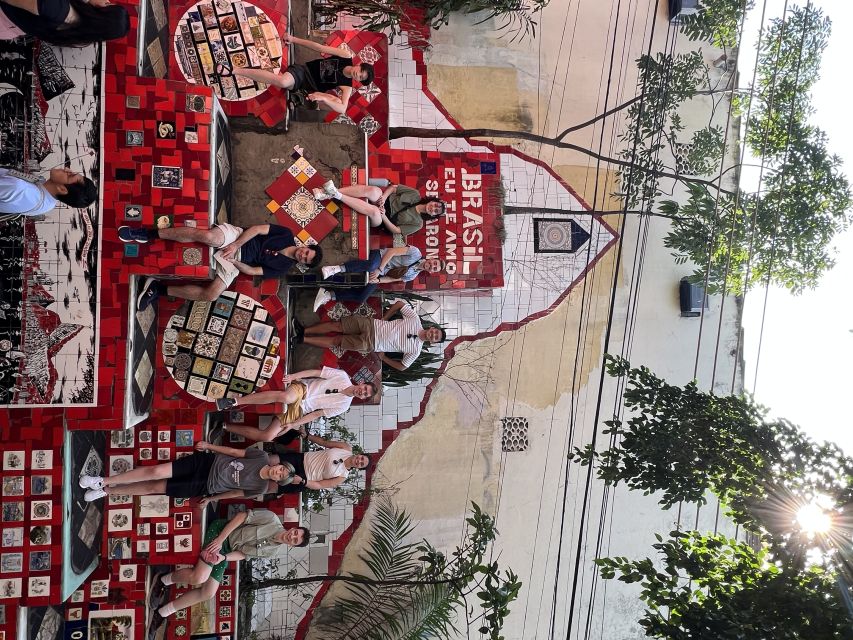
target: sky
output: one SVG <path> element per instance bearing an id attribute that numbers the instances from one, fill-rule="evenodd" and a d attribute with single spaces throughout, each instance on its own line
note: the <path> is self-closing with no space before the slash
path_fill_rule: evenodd
<path id="1" fill-rule="evenodd" d="M 814 439 L 835 441 L 849 455 L 853 455 L 853 420 L 850 407 L 853 396 L 853 261 L 853 230 L 848 230 L 836 238 L 837 264 L 821 281 L 817 289 L 794 296 L 779 288 L 770 288 L 764 313 L 765 293 L 763 288 L 747 295 L 744 310 L 744 354 L 746 362 L 746 389 L 754 393 L 757 400 L 769 408 L 772 416 L 787 418 L 800 426 Z M 853 61 L 853 4 L 845 0 L 813 0 L 833 21 L 831 40 L 823 55 L 821 78 L 812 90 L 813 105 L 817 110 L 810 121 L 828 133 L 830 150 L 844 160 L 846 176 L 853 183 L 853 123 L 849 99 L 850 66 Z M 755 47 L 742 46 L 739 65 L 742 78 L 750 79 Z M 782 16 L 783 1 L 769 0 L 767 16 Z M 757 24 L 748 23 L 743 42 L 755 42 Z M 762 4 L 759 0 L 753 14 L 759 13 Z M 759 343 L 763 315 L 764 331 Z M 805 0 L 796 3 L 805 6 Z"/>

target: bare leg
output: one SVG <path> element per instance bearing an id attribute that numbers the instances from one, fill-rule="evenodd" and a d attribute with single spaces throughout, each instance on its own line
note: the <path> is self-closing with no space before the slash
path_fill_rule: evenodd
<path id="1" fill-rule="evenodd" d="M 383 191 L 379 187 L 364 185 L 349 185 L 338 189 L 342 194 L 358 198 L 366 198 L 371 202 L 375 203 L 381 198 Z"/>
<path id="2" fill-rule="evenodd" d="M 322 322 L 305 328 L 305 335 L 320 335 L 328 333 L 343 333 L 342 323 L 338 321 L 339 322 Z"/>
<path id="3" fill-rule="evenodd" d="M 305 344 L 322 348 L 330 348 L 334 346 L 340 346 L 342 339 L 342 335 L 337 335 L 333 336 L 305 336 L 303 340 Z"/>
<path id="4" fill-rule="evenodd" d="M 168 295 L 171 296 L 188 300 L 213 301 L 217 300 L 221 293 L 226 290 L 228 285 L 221 278 L 217 277 L 209 285 L 198 285 L 194 284 L 174 285 L 168 286 L 166 290 Z"/>
<path id="5" fill-rule="evenodd" d="M 153 480 L 136 482 L 128 484 L 109 486 L 105 486 L 104 490 L 107 495 L 127 495 L 131 496 L 138 495 L 155 495 L 165 493 L 166 485 L 166 479 L 162 480 Z"/>
<path id="6" fill-rule="evenodd" d="M 210 576 L 212 569 L 206 562 L 198 560 L 194 567 L 181 569 L 171 573 L 169 577 L 172 584 L 183 584 L 200 585 L 207 581 Z"/>
<path id="7" fill-rule="evenodd" d="M 282 391 L 268 391 L 251 393 L 236 399 L 236 406 L 281 403 L 288 404 L 294 400 L 296 396 L 296 390 L 289 388 Z"/>
<path id="8" fill-rule="evenodd" d="M 280 74 L 265 70 L 257 69 L 249 69 L 237 67 L 232 67 L 233 75 L 243 76 L 264 84 L 276 86 L 285 89 L 291 89 L 295 83 L 293 76 L 288 71 Z"/>
<path id="9" fill-rule="evenodd" d="M 114 476 L 104 478 L 104 486 L 106 487 L 146 481 L 170 478 L 172 475 L 172 463 L 168 462 L 152 466 L 142 466 Z"/>
<path id="10" fill-rule="evenodd" d="M 350 196 L 341 192 L 341 196 L 340 201 L 358 213 L 367 216 L 370 221 L 372 227 L 376 227 L 382 225 L 382 210 L 377 206 L 356 197 Z"/>
<path id="11" fill-rule="evenodd" d="M 222 245 L 225 239 L 224 234 L 217 226 L 210 229 L 201 229 L 189 227 L 169 227 L 171 228 L 160 229 L 158 234 L 161 239 L 174 241 L 183 243 L 196 242 L 204 244 L 213 247 L 218 247 Z"/>
<path id="12" fill-rule="evenodd" d="M 178 611 L 213 598 L 219 589 L 220 583 L 212 578 L 208 578 L 201 587 L 188 591 L 173 601 L 161 607 L 160 612 L 163 616 L 163 609 L 167 608 L 174 611 Z M 170 611 L 164 618 L 171 614 Z"/>
<path id="13" fill-rule="evenodd" d="M 254 427 L 226 424 L 227 431 L 244 437 L 254 441 L 265 442 L 270 442 L 280 435 L 282 431 L 282 427 L 280 419 L 276 417 L 271 422 L 266 429 L 262 429 Z"/>

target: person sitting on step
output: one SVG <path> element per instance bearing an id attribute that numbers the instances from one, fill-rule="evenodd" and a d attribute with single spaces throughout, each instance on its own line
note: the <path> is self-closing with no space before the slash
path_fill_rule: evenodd
<path id="1" fill-rule="evenodd" d="M 425 222 L 435 221 L 446 213 L 446 205 L 441 199 L 432 196 L 422 197 L 418 190 L 402 185 L 389 184 L 384 190 L 377 186 L 369 185 L 353 185 L 337 188 L 331 180 L 324 184 L 322 189 L 316 188 L 312 190 L 315 198 L 322 201 L 330 199 L 335 199 L 369 219 L 371 227 L 384 229 L 391 233 L 400 234 L 404 237 L 415 233 L 423 227 Z"/>
<path id="2" fill-rule="evenodd" d="M 378 285 L 395 282 L 411 282 L 423 272 L 434 274 L 442 271 L 443 263 L 439 258 L 424 259 L 418 248 L 412 246 L 370 250 L 367 260 L 352 259 L 341 265 L 326 266 L 321 269 L 325 286 L 318 289 L 312 309 L 316 312 L 322 305 L 333 300 L 359 302 L 363 302 L 376 291 Z M 329 290 L 336 283 L 345 283 L 344 273 L 365 272 L 369 273 L 368 284 L 362 287 L 347 287 L 334 290 Z"/>
<path id="3" fill-rule="evenodd" d="M 443 342 L 447 337 L 444 329 L 436 326 L 424 328 L 420 317 L 410 304 L 399 300 L 390 306 L 381 319 L 370 318 L 360 315 L 345 316 L 338 321 L 328 321 L 307 327 L 297 326 L 293 340 L 321 348 L 339 347 L 345 350 L 364 352 L 375 352 L 384 364 L 398 370 L 404 370 L 413 364 L 420 354 L 425 342 L 434 343 Z M 394 359 L 388 356 L 386 352 L 403 354 L 400 359 Z M 388 320 L 399 312 L 403 316 L 399 319 Z"/>
<path id="4" fill-rule="evenodd" d="M 290 35 L 286 35 L 285 42 L 302 46 L 327 56 L 301 64 L 289 65 L 284 73 L 278 74 L 268 70 L 233 67 L 220 63 L 215 66 L 216 74 L 223 77 L 233 76 L 242 76 L 260 83 L 279 87 L 294 92 L 302 90 L 307 91 L 307 99 L 315 102 L 319 106 L 341 114 L 346 112 L 353 89 L 352 85 L 354 80 L 365 86 L 372 83 L 374 76 L 373 66 L 365 62 L 354 66 L 351 51 L 341 47 L 332 47 Z"/>
<path id="5" fill-rule="evenodd" d="M 118 238 L 124 242 L 146 243 L 157 240 L 165 240 L 183 243 L 198 243 L 219 249 L 214 259 L 216 263 L 216 278 L 207 285 L 193 284 L 167 285 L 152 277 L 147 278 L 137 298 L 137 311 L 141 311 L 158 300 L 162 294 L 189 300 L 215 301 L 231 284 L 239 273 L 262 277 L 266 279 L 283 277 L 297 262 L 312 268 L 318 266 L 322 260 L 322 250 L 319 245 L 297 246 L 293 233 L 285 227 L 273 224 L 254 225 L 244 228 L 221 222 L 209 229 L 200 229 L 192 227 L 146 228 L 122 226 L 118 230 Z"/>

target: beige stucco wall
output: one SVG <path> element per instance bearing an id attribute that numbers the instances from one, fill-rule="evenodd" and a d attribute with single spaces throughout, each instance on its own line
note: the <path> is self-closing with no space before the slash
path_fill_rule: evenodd
<path id="1" fill-rule="evenodd" d="M 635 588 L 613 584 L 592 594 L 592 563 L 602 487 L 594 482 L 589 498 L 590 514 L 582 531 L 578 523 L 586 470 L 572 467 L 566 477 L 566 450 L 589 442 L 592 435 L 616 255 L 611 248 L 586 276 L 586 288 L 579 284 L 552 313 L 521 328 L 461 346 L 433 393 L 423 419 L 400 435 L 382 457 L 374 482 L 395 487 L 394 500 L 420 523 L 414 537 L 425 537 L 440 548 L 451 549 L 460 540 L 467 505 L 473 500 L 495 516 L 501 533 L 494 556 L 517 572 L 525 585 L 503 631 L 508 639 L 548 637 L 555 580 L 557 585 L 556 637 L 564 637 L 576 546 L 583 548 L 577 606 L 585 623 L 587 602 L 594 602 L 592 618 L 595 639 L 643 637 L 636 622 L 641 610 Z M 459 17 L 436 33 L 427 59 L 430 89 L 464 127 L 506 128 L 554 134 L 634 95 L 636 79 L 633 61 L 647 48 L 650 22 L 657 19 L 655 45 L 659 49 L 666 34 L 664 3 L 622 2 L 620 20 L 616 21 L 617 2 L 552 0 L 541 21 L 538 39 L 516 42 L 500 38 L 473 18 Z M 676 265 L 661 243 L 668 223 L 654 219 L 645 228 L 634 218 L 623 224 L 619 216 L 606 219 L 624 238 L 624 251 L 618 274 L 611 353 L 620 351 L 625 330 L 633 331 L 633 361 L 648 365 L 676 383 L 693 378 L 694 356 L 699 343 L 699 380 L 710 385 L 713 352 L 723 353 L 714 379 L 730 378 L 735 361 L 730 355 L 738 329 L 738 309 L 733 302 L 713 298 L 706 319 L 704 343 L 699 341 L 699 322 L 678 317 L 677 280 L 693 270 L 689 265 Z M 653 498 L 628 494 L 619 488 L 610 495 L 605 554 L 649 555 L 654 533 L 667 531 L 676 523 L 676 513 L 660 511 Z M 545 161 L 594 208 L 620 208 L 613 198 L 614 175 L 578 152 L 521 142 L 516 148 Z M 519 415 L 528 419 L 530 448 L 525 453 L 501 454 L 500 418 Z M 596 126 L 573 135 L 569 141 L 610 151 L 619 130 L 609 121 L 604 133 Z M 368 536 L 369 514 L 347 548 L 342 571 L 361 571 L 357 555 Z M 634 273 L 637 235 L 647 236 L 642 284 Z M 681 517 L 712 526 L 717 513 L 711 508 L 685 511 Z M 615 385 L 605 380 L 601 420 L 609 418 L 614 406 Z M 322 603 L 327 606 L 345 587 L 334 585 Z M 631 286 L 643 294 L 636 307 L 628 297 Z M 560 577 L 554 577 L 558 557 L 563 559 Z M 308 638 L 325 637 L 314 628 Z M 719 317 L 723 331 L 714 339 Z M 561 524 L 564 528 L 563 545 L 558 543 Z M 576 369 L 575 360 L 579 346 L 582 354 Z"/>

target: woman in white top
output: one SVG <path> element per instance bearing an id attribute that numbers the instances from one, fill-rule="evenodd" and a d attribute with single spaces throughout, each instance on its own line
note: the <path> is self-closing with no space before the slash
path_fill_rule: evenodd
<path id="1" fill-rule="evenodd" d="M 294 466 L 295 472 L 292 484 L 278 488 L 278 494 L 299 492 L 306 488 L 311 489 L 331 489 L 344 482 L 351 469 L 366 470 L 371 462 L 370 456 L 364 453 L 358 454 L 353 453 L 351 445 L 341 441 L 327 440 L 318 436 L 308 434 L 297 429 L 288 429 L 287 433 L 276 440 L 273 446 L 281 462 L 287 462 Z M 299 435 L 303 435 L 311 442 L 324 449 L 302 453 L 282 446 Z"/>

